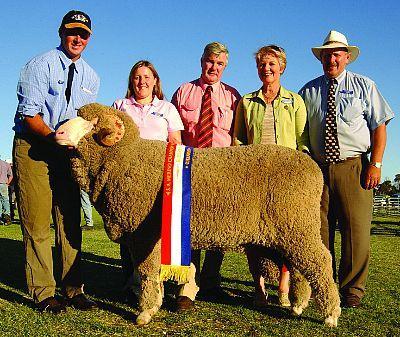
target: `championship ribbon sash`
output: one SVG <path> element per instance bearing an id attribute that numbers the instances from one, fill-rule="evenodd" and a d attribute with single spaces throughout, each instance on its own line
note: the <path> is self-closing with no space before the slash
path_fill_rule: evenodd
<path id="1" fill-rule="evenodd" d="M 181 283 L 187 282 L 189 277 L 191 258 L 190 225 L 191 205 L 191 168 L 193 152 L 193 148 L 175 144 L 167 143 L 166 156 L 164 165 L 163 188 L 162 218 L 161 239 L 161 265 L 160 280 L 172 279 Z"/>

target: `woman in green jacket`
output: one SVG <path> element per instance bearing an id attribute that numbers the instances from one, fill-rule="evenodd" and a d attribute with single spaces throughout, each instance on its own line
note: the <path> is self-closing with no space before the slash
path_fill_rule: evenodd
<path id="1" fill-rule="evenodd" d="M 258 90 L 243 96 L 237 107 L 234 126 L 233 145 L 266 144 L 276 144 L 308 152 L 309 141 L 306 126 L 307 113 L 305 105 L 301 97 L 297 94 L 284 88 L 280 83 L 280 78 L 286 67 L 286 55 L 283 48 L 273 45 L 268 45 L 259 49 L 255 55 L 256 63 L 259 77 L 263 86 Z M 267 303 L 267 295 L 260 265 L 260 261 L 263 256 L 255 249 L 246 250 L 250 271 L 253 277 L 255 285 L 255 305 L 264 307 Z M 278 292 L 279 303 L 283 306 L 290 306 L 289 296 L 289 272 L 284 264 L 282 264 Z"/>

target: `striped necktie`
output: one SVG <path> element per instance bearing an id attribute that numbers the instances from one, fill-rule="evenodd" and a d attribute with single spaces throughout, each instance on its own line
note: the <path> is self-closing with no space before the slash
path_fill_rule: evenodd
<path id="1" fill-rule="evenodd" d="M 206 89 L 202 99 L 199 121 L 198 136 L 198 148 L 212 147 L 213 125 L 212 123 L 213 119 L 213 112 L 211 106 L 211 97 L 212 87 L 208 86 Z"/>
<path id="2" fill-rule="evenodd" d="M 68 105 L 70 100 L 72 85 L 72 83 L 74 75 L 75 68 L 75 64 L 73 61 L 69 67 L 67 83 L 67 87 L 66 88 L 65 93 L 67 104 Z"/>
<path id="3" fill-rule="evenodd" d="M 328 87 L 327 104 L 326 124 L 325 129 L 325 163 L 335 163 L 339 161 L 340 152 L 338 139 L 337 132 L 336 111 L 335 98 L 335 87 L 336 79 L 330 79 Z"/>

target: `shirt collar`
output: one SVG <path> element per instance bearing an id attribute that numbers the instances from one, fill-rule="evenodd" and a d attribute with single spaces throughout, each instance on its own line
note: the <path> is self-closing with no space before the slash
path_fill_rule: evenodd
<path id="1" fill-rule="evenodd" d="M 273 101 L 280 101 L 282 97 L 283 98 L 291 98 L 291 96 L 288 90 L 286 89 L 281 85 L 279 90 L 277 98 Z M 259 90 L 253 93 L 253 98 L 257 98 L 256 97 L 262 100 L 264 100 L 263 94 L 262 91 L 262 86 Z"/>
<path id="2" fill-rule="evenodd" d="M 73 63 L 71 59 L 67 56 L 65 51 L 62 46 L 61 44 L 60 46 L 56 48 L 58 52 L 60 59 L 64 66 L 64 69 L 67 69 Z M 80 58 L 74 62 L 75 64 L 75 70 L 78 74 L 82 69 L 82 57 L 78 57 Z"/>
<path id="3" fill-rule="evenodd" d="M 132 95 L 127 101 L 127 104 L 134 105 L 142 106 L 142 104 L 138 103 Z M 156 107 L 157 106 L 161 104 L 161 100 L 156 96 L 154 96 L 153 101 L 149 104 Z"/>
<path id="4" fill-rule="evenodd" d="M 338 85 L 339 84 L 344 80 L 345 76 L 346 78 L 347 71 L 345 68 L 344 70 L 340 75 L 335 78 L 335 79 Z M 329 79 L 325 74 L 324 77 L 326 84 L 330 83 L 329 82 Z"/>
<path id="5" fill-rule="evenodd" d="M 203 91 L 205 91 L 208 86 L 210 86 L 212 87 L 212 91 L 215 92 L 221 84 L 221 82 L 219 81 L 213 84 L 207 84 L 202 78 L 201 76 L 199 79 L 199 84 Z"/>

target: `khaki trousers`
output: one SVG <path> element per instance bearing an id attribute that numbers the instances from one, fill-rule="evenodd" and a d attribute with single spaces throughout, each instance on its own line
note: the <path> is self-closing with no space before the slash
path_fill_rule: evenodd
<path id="1" fill-rule="evenodd" d="M 28 290 L 35 302 L 39 302 L 55 294 L 56 283 L 53 274 L 53 262 L 51 244 L 50 216 L 52 213 L 56 234 L 56 247 L 61 261 L 61 277 L 63 290 L 68 298 L 83 293 L 83 286 L 81 278 L 81 247 L 82 235 L 80 227 L 80 199 L 79 188 L 72 180 L 69 161 L 66 150 L 32 135 L 16 135 L 14 139 L 13 154 L 16 183 L 16 189 L 26 258 L 25 268 Z"/>
<path id="2" fill-rule="evenodd" d="M 370 228 L 372 217 L 372 190 L 367 190 L 362 187 L 364 169 L 369 161 L 363 157 L 357 157 L 339 163 L 321 167 L 324 177 L 324 185 L 321 203 L 321 234 L 323 242 L 330 251 L 333 258 L 333 268 L 336 279 L 336 269 L 334 248 L 335 230 L 337 223 L 341 233 L 341 256 L 338 273 L 340 293 L 345 296 L 351 293 L 361 298 L 364 296 L 368 271 L 370 251 Z"/>

